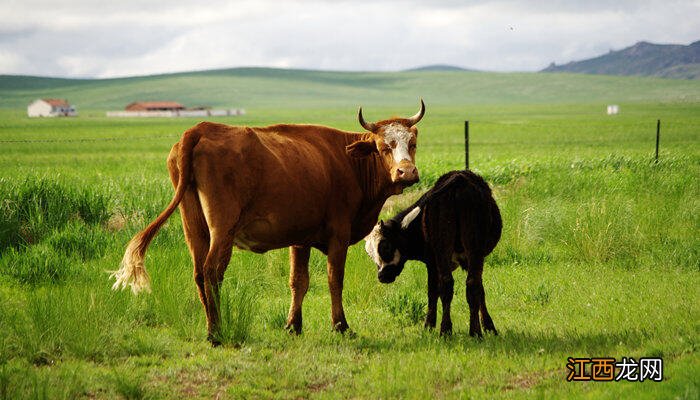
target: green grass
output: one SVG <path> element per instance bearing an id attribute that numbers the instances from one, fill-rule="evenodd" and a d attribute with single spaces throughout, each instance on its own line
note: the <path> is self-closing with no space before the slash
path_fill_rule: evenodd
<path id="1" fill-rule="evenodd" d="M 0 399 L 29 398 L 349 398 L 698 398 L 700 363 L 697 352 L 700 329 L 700 181 L 700 102 L 683 98 L 685 91 L 697 97 L 693 81 L 684 88 L 664 80 L 596 77 L 568 83 L 592 87 L 579 100 L 563 95 L 549 102 L 536 74 L 503 74 L 504 81 L 530 78 L 531 105 L 503 98 L 478 102 L 462 96 L 456 106 L 447 104 L 457 91 L 428 106 L 428 113 L 420 126 L 418 155 L 421 183 L 388 201 L 383 216 L 388 217 L 415 199 L 443 173 L 463 166 L 463 119 L 471 120 L 471 165 L 491 183 L 504 218 L 503 238 L 486 262 L 484 280 L 490 312 L 501 335 L 478 341 L 469 337 L 463 271 L 455 272 L 454 335 L 446 339 L 422 328 L 426 299 L 426 270 L 420 263 L 409 263 L 395 284 L 381 285 L 361 243 L 349 249 L 343 302 L 354 336 L 331 333 L 325 258 L 315 250 L 310 261 L 311 284 L 304 305 L 304 335 L 290 337 L 283 328 L 289 303 L 287 249 L 261 255 L 235 250 L 223 286 L 224 348 L 213 349 L 207 344 L 204 313 L 196 292 L 179 216 L 173 216 L 151 245 L 146 262 L 153 281 L 153 294 L 141 296 L 111 291 L 106 271 L 117 268 L 127 240 L 160 212 L 173 195 L 164 162 L 171 145 L 196 119 L 107 119 L 95 110 L 74 119 L 28 120 L 21 110 L 0 110 L 0 140 L 74 140 L 53 142 L 2 142 L 0 162 Z M 348 100 L 361 76 L 377 93 L 411 75 L 353 74 L 308 74 L 306 79 L 327 89 L 345 83 L 351 92 L 326 105 L 327 96 L 305 109 L 308 99 L 279 109 L 260 101 L 245 117 L 217 119 L 224 123 L 260 125 L 277 122 L 313 122 L 356 130 L 356 100 Z M 566 383 L 566 357 L 624 357 L 664 357 L 664 382 Z M 608 117 L 592 92 L 607 79 L 626 90 L 620 116 Z M 402 88 L 366 111 L 368 119 L 416 111 Z M 157 78 L 136 78 L 132 80 L 60 83 L 107 103 L 107 84 L 123 87 Z M 303 86 L 297 75 L 259 77 L 263 71 L 250 70 L 234 79 L 262 79 Z M 662 119 L 660 163 L 653 163 L 656 118 Z M 198 74 L 157 79 L 199 79 Z M 33 82 L 32 90 L 57 83 Z M 654 97 L 665 90 L 672 102 Z"/>
<path id="2" fill-rule="evenodd" d="M 357 105 L 374 106 L 401 104 L 415 107 L 419 95 L 424 97 L 428 105 L 478 105 L 579 103 L 596 102 L 606 104 L 655 101 L 656 102 L 700 102 L 700 81 L 633 77 L 596 76 L 573 74 L 533 73 L 505 73 L 450 71 L 376 72 L 339 72 L 271 69 L 265 68 L 240 68 L 233 69 L 126 78 L 91 80 L 42 78 L 17 76 L 0 76 L 0 107 L 24 108 L 36 98 L 51 97 L 68 98 L 82 114 L 85 110 L 121 109 L 134 100 L 174 100 L 189 106 L 205 105 L 227 107 L 291 109 L 296 111 L 320 107 L 342 107 L 350 105 L 356 110 Z"/>

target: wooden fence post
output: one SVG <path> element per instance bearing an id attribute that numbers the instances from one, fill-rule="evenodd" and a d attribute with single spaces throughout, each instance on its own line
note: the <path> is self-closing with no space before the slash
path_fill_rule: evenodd
<path id="1" fill-rule="evenodd" d="M 464 128 L 465 152 L 465 169 L 469 170 L 469 121 L 465 119 Z"/>
<path id="2" fill-rule="evenodd" d="M 655 159 L 655 163 L 658 163 L 659 150 L 660 132 L 660 119 L 657 120 L 656 138 L 656 142 Z"/>

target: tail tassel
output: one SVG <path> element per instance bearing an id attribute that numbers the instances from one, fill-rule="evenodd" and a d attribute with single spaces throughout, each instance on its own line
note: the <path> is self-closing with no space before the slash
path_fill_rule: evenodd
<path id="1" fill-rule="evenodd" d="M 122 261 L 120 269 L 116 271 L 111 271 L 110 277 L 116 280 L 112 287 L 113 290 L 123 290 L 129 285 L 134 296 L 142 291 L 151 292 L 150 283 L 150 278 L 144 266 L 143 259 L 139 254 L 137 250 L 136 242 L 132 242 L 128 247 Z"/>

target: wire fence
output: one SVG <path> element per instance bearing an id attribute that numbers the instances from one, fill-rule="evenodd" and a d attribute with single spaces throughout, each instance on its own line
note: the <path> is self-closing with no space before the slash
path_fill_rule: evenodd
<path id="1" fill-rule="evenodd" d="M 147 140 L 152 140 L 164 138 L 168 138 L 181 137 L 181 134 L 169 134 L 165 135 L 156 135 L 140 136 L 118 137 L 87 138 L 63 139 L 0 139 L 0 143 L 59 143 L 82 142 L 92 142 L 115 141 Z"/>

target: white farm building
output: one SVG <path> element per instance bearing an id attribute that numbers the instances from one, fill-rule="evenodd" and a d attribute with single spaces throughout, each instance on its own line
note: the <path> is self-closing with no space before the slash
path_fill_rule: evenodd
<path id="1" fill-rule="evenodd" d="M 77 112 L 74 106 L 70 105 L 66 99 L 37 99 L 28 105 L 27 112 L 29 117 L 45 117 L 68 116 L 77 116 Z"/>

